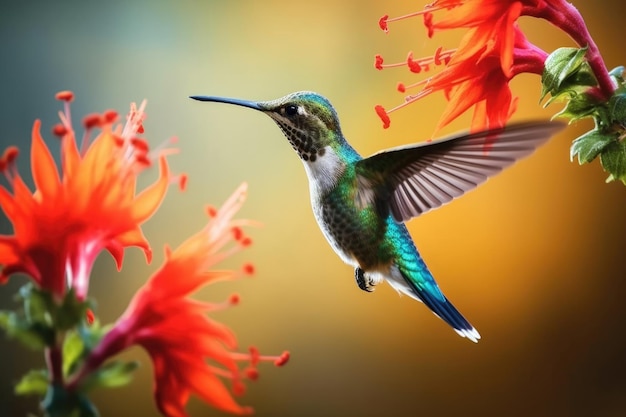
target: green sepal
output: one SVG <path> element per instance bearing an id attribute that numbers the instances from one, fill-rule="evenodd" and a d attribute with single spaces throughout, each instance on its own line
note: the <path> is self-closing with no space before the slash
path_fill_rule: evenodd
<path id="1" fill-rule="evenodd" d="M 23 302 L 25 318 L 31 323 L 39 323 L 50 328 L 52 325 L 52 319 L 50 312 L 54 307 L 54 302 L 52 294 L 49 292 L 38 289 L 31 283 L 28 283 L 20 288 L 18 294 L 17 298 Z"/>
<path id="2" fill-rule="evenodd" d="M 577 154 L 578 160 L 581 165 L 592 161 L 612 143 L 616 140 L 616 136 L 600 132 L 597 128 L 589 132 L 588 132 L 574 140 L 570 149 L 570 158 L 572 161 Z"/>
<path id="3" fill-rule="evenodd" d="M 578 98 L 579 100 L 598 105 L 601 104 L 588 93 L 591 87 L 597 87 L 597 81 L 588 64 L 584 62 L 577 72 L 573 74 L 562 82 L 556 90 L 550 92 L 551 96 L 543 106 L 545 108 L 554 102 L 574 99 Z"/>
<path id="4" fill-rule="evenodd" d="M 559 95 L 563 92 L 564 88 L 571 88 L 573 83 L 563 83 L 569 78 L 576 74 L 586 62 L 585 59 L 587 48 L 559 48 L 549 55 L 544 64 L 544 69 L 541 80 L 542 86 L 540 101 L 549 93 L 554 97 Z M 578 81 L 584 83 L 581 85 L 595 85 L 589 84 L 588 74 L 586 74 Z"/>
<path id="5" fill-rule="evenodd" d="M 17 299 L 23 301 L 25 315 L 27 320 L 33 323 L 37 322 L 43 325 L 51 327 L 58 331 L 65 331 L 73 328 L 80 323 L 85 320 L 87 310 L 91 307 L 92 303 L 88 300 L 82 301 L 77 299 L 74 289 L 70 289 L 64 296 L 60 303 L 54 300 L 52 293 L 38 288 L 31 283 L 28 283 L 20 288 Z"/>
<path id="6" fill-rule="evenodd" d="M 56 308 L 55 315 L 55 326 L 57 330 L 65 331 L 73 328 L 85 320 L 87 312 L 91 305 L 90 301 L 80 301 L 75 295 L 74 289 L 70 289 L 66 294 L 61 304 Z"/>
<path id="7" fill-rule="evenodd" d="M 24 375 L 14 388 L 15 394 L 20 395 L 38 395 L 43 397 L 46 394 L 49 382 L 48 377 L 48 372 L 45 370 L 31 370 L 25 375 Z"/>
<path id="8" fill-rule="evenodd" d="M 576 94 L 569 100 L 564 108 L 553 116 L 553 118 L 564 118 L 569 119 L 568 123 L 570 124 L 575 121 L 585 118 L 595 116 L 599 110 L 597 106 L 597 102 L 585 94 Z"/>
<path id="9" fill-rule="evenodd" d="M 108 388 L 121 387 L 131 382 L 134 371 L 139 367 L 139 362 L 135 361 L 124 362 L 120 361 L 111 361 L 89 375 L 81 385 L 81 391 L 86 392 L 98 387 Z"/>
<path id="10" fill-rule="evenodd" d="M 601 152 L 600 158 L 603 168 L 610 174 L 606 181 L 608 182 L 615 180 L 619 180 L 626 185 L 626 142 L 619 140 L 618 141 L 614 141 Z"/>

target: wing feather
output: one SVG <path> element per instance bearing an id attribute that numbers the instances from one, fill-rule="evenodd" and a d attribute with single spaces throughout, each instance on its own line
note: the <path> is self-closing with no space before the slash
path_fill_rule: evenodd
<path id="1" fill-rule="evenodd" d="M 378 191 L 378 197 L 385 201 L 392 215 L 396 221 L 402 222 L 445 204 L 474 188 L 516 161 L 530 154 L 564 126 L 562 123 L 548 122 L 513 124 L 501 129 L 455 136 L 436 141 L 387 150 L 358 162 L 356 167 L 358 175 L 371 180 L 358 183 L 368 184 Z"/>

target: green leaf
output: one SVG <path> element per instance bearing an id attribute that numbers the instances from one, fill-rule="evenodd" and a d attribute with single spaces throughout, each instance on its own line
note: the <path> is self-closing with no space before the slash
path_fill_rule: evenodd
<path id="1" fill-rule="evenodd" d="M 85 391 L 98 387 L 103 387 L 108 388 L 119 387 L 127 384 L 132 381 L 133 372 L 138 368 L 139 364 L 137 361 L 125 362 L 117 361 L 113 361 L 106 364 L 88 377 L 83 384 L 82 390 Z"/>
<path id="2" fill-rule="evenodd" d="M 84 351 L 84 344 L 78 332 L 74 331 L 70 331 L 66 336 L 63 346 L 63 373 L 66 377 L 74 371 Z"/>
<path id="3" fill-rule="evenodd" d="M 10 320 L 10 316 L 16 313 L 14 313 L 10 311 L 2 310 L 0 312 L 0 327 L 8 331 L 8 328 Z"/>
<path id="4" fill-rule="evenodd" d="M 620 180 L 626 185 L 626 143 L 623 141 L 614 141 L 601 152 L 600 159 L 603 167 L 610 175 L 607 181 Z"/>
<path id="5" fill-rule="evenodd" d="M 609 101 L 609 110 L 611 115 L 611 119 L 615 122 L 626 126 L 626 93 L 622 93 L 620 94 L 614 94 Z"/>
<path id="6" fill-rule="evenodd" d="M 48 389 L 48 374 L 46 370 L 32 370 L 22 377 L 15 387 L 15 393 L 18 395 L 37 395 L 44 396 Z"/>
<path id="7" fill-rule="evenodd" d="M 570 151 L 570 158 L 572 161 L 577 154 L 578 156 L 578 160 L 580 165 L 591 162 L 594 159 L 608 146 L 615 141 L 616 137 L 605 133 L 601 133 L 597 128 L 579 137 L 573 141 Z"/>
<path id="8" fill-rule="evenodd" d="M 5 328 L 8 336 L 17 340 L 26 346 L 34 350 L 41 350 L 54 342 L 54 332 L 49 328 L 38 323 L 31 324 L 24 318 L 14 312 L 0 312 L 0 326 Z"/>

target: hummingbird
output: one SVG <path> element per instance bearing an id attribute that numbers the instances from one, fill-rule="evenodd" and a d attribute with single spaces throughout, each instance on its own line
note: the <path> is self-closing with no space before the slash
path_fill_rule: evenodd
<path id="1" fill-rule="evenodd" d="M 212 96 L 190 96 L 193 100 L 231 104 L 260 111 L 274 120 L 302 161 L 309 181 L 310 197 L 314 216 L 326 240 L 343 261 L 354 268 L 355 281 L 361 290 L 371 293 L 384 279 L 397 291 L 421 302 L 462 336 L 476 342 L 480 339 L 479 333 L 445 297 L 418 251 L 404 223 L 413 218 L 445 204 L 469 191 L 521 158 L 530 154 L 564 125 L 546 121 L 512 124 L 504 128 L 465 134 L 384 150 L 364 159 L 344 138 L 336 110 L 325 97 L 311 91 L 300 91 L 272 101 L 254 101 Z"/>

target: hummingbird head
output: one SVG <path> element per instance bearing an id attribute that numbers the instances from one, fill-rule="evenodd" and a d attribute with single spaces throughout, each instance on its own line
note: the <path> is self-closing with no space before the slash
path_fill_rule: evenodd
<path id="1" fill-rule="evenodd" d="M 281 129 L 296 152 L 303 161 L 314 162 L 325 154 L 328 147 L 335 148 L 343 139 L 340 128 L 338 117 L 333 107 L 326 98 L 316 93 L 307 91 L 302 91 L 289 94 L 276 100 L 258 102 L 228 98 L 209 96 L 190 96 L 194 100 L 217 102 L 232 104 L 250 108 L 261 111 L 273 119 Z"/>

